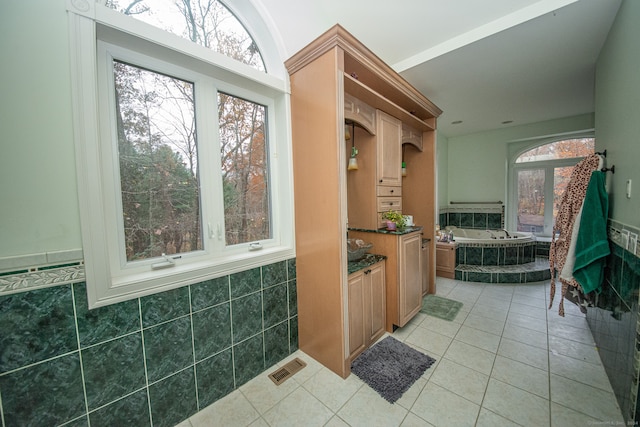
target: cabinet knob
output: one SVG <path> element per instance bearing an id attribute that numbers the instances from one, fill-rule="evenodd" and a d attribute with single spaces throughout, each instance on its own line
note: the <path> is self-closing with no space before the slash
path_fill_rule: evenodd
<path id="1" fill-rule="evenodd" d="M 395 190 L 390 190 L 390 193 L 393 193 L 394 191 Z"/>
<path id="2" fill-rule="evenodd" d="M 379 182 L 382 183 L 383 181 L 384 180 L 380 179 Z"/>

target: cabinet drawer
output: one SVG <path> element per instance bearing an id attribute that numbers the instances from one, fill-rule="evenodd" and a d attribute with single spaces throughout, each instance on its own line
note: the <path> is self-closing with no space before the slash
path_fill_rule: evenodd
<path id="1" fill-rule="evenodd" d="M 393 196 L 398 197 L 402 195 L 402 187 L 400 186 L 382 186 L 378 185 L 376 189 L 376 195 L 379 196 Z"/>
<path id="2" fill-rule="evenodd" d="M 359 124 L 373 135 L 376 135 L 376 110 L 363 102 L 347 93 L 344 93 L 344 105 L 345 119 L 352 120 Z"/>
<path id="3" fill-rule="evenodd" d="M 402 197 L 377 197 L 377 212 L 385 212 L 389 210 L 402 211 Z"/>

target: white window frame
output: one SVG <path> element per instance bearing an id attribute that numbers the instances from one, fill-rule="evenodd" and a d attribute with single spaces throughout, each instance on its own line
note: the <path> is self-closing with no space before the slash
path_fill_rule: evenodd
<path id="1" fill-rule="evenodd" d="M 281 70 L 267 74 L 225 56 L 95 3 L 86 3 L 87 9 L 79 10 L 77 4 L 84 4 L 82 0 L 74 0 L 69 5 L 72 88 L 77 175 L 86 281 L 90 308 L 111 304 L 288 259 L 295 256 L 289 95 L 287 81 L 277 77 Z M 127 263 L 122 240 L 120 187 L 113 126 L 114 102 L 112 58 L 196 82 L 196 98 L 214 107 L 210 112 L 217 113 L 217 90 L 266 106 L 272 238 L 230 246 L 224 244 L 224 211 L 216 198 L 222 199 L 221 178 L 214 172 L 220 168 L 199 168 L 201 185 L 219 185 L 217 195 L 202 198 L 203 250 L 191 252 L 172 260 L 176 265 L 165 269 L 155 269 L 151 267 L 164 259 L 158 258 Z M 210 142 L 217 141 L 218 116 L 203 118 L 197 107 L 199 165 L 220 165 L 219 146 Z"/>

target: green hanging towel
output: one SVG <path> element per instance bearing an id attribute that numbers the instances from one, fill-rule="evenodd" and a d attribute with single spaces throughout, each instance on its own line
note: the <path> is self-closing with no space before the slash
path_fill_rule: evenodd
<path id="1" fill-rule="evenodd" d="M 605 186 L 605 172 L 595 171 L 591 176 L 584 199 L 575 251 L 576 255 L 573 274 L 575 279 L 582 287 L 584 294 L 595 290 L 598 294 L 601 289 L 607 257 L 610 253 L 607 233 L 608 197 Z"/>

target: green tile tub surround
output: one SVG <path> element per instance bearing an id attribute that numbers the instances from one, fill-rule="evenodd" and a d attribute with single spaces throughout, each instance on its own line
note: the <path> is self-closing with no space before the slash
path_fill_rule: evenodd
<path id="1" fill-rule="evenodd" d="M 473 224 L 474 214 L 472 213 L 468 213 L 464 212 L 466 213 L 460 213 L 460 227 L 465 228 L 473 228 Z"/>
<path id="2" fill-rule="evenodd" d="M 502 219 L 502 215 L 497 213 L 488 213 L 487 216 L 488 216 L 487 221 L 487 228 L 495 230 L 496 229 L 501 229 L 503 228 Z"/>
<path id="3" fill-rule="evenodd" d="M 482 260 L 482 265 L 499 265 L 499 248 L 495 247 L 487 247 L 483 249 Z"/>
<path id="4" fill-rule="evenodd" d="M 447 225 L 460 227 L 461 225 L 461 214 L 457 212 L 449 212 L 448 215 L 448 223 Z"/>
<path id="5" fill-rule="evenodd" d="M 486 213 L 473 213 L 473 228 L 480 229 L 486 229 L 488 225 L 488 214 Z"/>
<path id="6" fill-rule="evenodd" d="M 78 283 L 0 296 L 0 407 L 7 425 L 87 425 L 90 420 L 92 426 L 135 425 L 174 425 L 229 393 L 298 349 L 295 259 L 200 283 L 154 295 L 91 310 L 87 308 L 85 283 Z M 232 324 L 241 332 L 232 338 Z"/>

